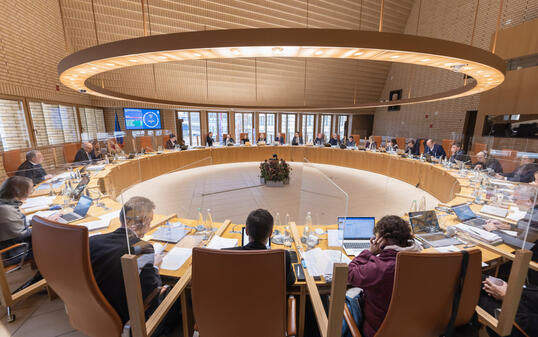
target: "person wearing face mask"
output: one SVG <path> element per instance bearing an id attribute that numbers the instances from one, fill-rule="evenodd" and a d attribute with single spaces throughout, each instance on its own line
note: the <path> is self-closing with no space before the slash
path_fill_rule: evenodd
<path id="1" fill-rule="evenodd" d="M 164 298 L 168 289 L 166 286 L 159 289 L 162 285 L 159 269 L 162 259 L 161 254 L 156 254 L 151 243 L 140 240 L 150 229 L 150 225 L 153 219 L 155 204 L 145 197 L 135 196 L 128 200 L 121 209 L 119 217 L 121 226 L 113 232 L 105 234 L 92 236 L 89 238 L 90 254 L 93 272 L 96 282 L 104 296 L 116 311 L 124 325 L 129 319 L 129 314 L 121 264 L 121 257 L 129 252 L 138 256 L 138 265 L 142 295 L 145 303 L 150 295 L 160 292 L 151 302 L 150 307 L 146 312 L 146 316 L 150 315 Z M 178 308 L 171 310 L 165 319 L 163 329 L 173 329 L 173 325 L 178 323 L 173 320 L 179 318 L 177 312 Z M 170 314 L 173 310 L 176 314 Z"/>

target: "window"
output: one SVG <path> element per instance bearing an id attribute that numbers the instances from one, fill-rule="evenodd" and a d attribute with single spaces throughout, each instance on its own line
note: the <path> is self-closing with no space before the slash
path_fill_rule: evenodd
<path id="1" fill-rule="evenodd" d="M 200 112 L 196 111 L 186 112 L 188 111 L 177 111 L 178 119 L 183 119 L 182 126 L 183 140 L 186 145 L 193 146 L 200 146 L 201 144 L 200 114 Z"/>
<path id="2" fill-rule="evenodd" d="M 208 112 L 208 130 L 213 133 L 213 138 L 218 142 L 223 141 L 223 135 L 228 133 L 228 112 Z"/>
<path id="3" fill-rule="evenodd" d="M 247 133 L 249 138 L 251 141 L 255 138 L 253 126 L 253 113 L 239 113 L 235 112 L 235 137 L 236 142 L 240 142 L 240 133 Z"/>
<path id="4" fill-rule="evenodd" d="M 259 125 L 259 132 L 261 133 L 265 133 L 268 142 L 272 142 L 275 136 L 276 119 L 276 115 L 273 113 L 260 113 L 259 115 L 258 113 Z"/>
<path id="5" fill-rule="evenodd" d="M 322 133 L 324 134 L 325 138 L 325 139 L 329 139 L 331 136 L 331 131 L 332 115 L 322 115 L 322 121 L 321 125 Z"/>
<path id="6" fill-rule="evenodd" d="M 282 114 L 281 133 L 285 133 L 286 143 L 291 143 L 291 141 L 294 136 L 296 129 L 296 114 Z"/>
<path id="7" fill-rule="evenodd" d="M 306 143 L 314 140 L 314 125 L 315 115 L 302 115 L 302 133 L 304 142 Z"/>
<path id="8" fill-rule="evenodd" d="M 71 142 L 75 142 L 79 140 L 79 127 L 75 107 L 62 105 L 34 102 L 30 102 L 29 105 L 33 123 L 37 146 L 56 145 Z"/>
<path id="9" fill-rule="evenodd" d="M 106 130 L 105 126 L 103 110 L 98 108 L 85 107 L 79 109 L 80 113 L 80 117 L 82 129 L 82 140 L 87 141 L 96 139 L 101 138 L 99 134 L 106 134 Z"/>
<path id="10" fill-rule="evenodd" d="M 16 149 L 29 148 L 30 144 L 28 131 L 22 101 L 0 99 L 0 150 L 7 151 Z"/>
<path id="11" fill-rule="evenodd" d="M 538 114 L 527 114 L 523 115 L 516 114 L 505 115 L 486 115 L 485 118 L 482 136 L 489 136 L 507 138 L 538 138 Z"/>
<path id="12" fill-rule="evenodd" d="M 347 125 L 348 116 L 346 115 L 341 115 L 339 116 L 338 117 L 338 126 L 337 133 L 340 137 L 341 140 L 345 138 L 345 136 L 347 133 L 346 127 Z"/>

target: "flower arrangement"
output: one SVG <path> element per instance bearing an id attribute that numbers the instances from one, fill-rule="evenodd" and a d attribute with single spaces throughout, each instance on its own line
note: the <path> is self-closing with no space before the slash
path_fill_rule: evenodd
<path id="1" fill-rule="evenodd" d="M 270 159 L 266 160 L 260 164 L 260 177 L 263 183 L 267 184 L 267 182 L 281 182 L 284 184 L 289 184 L 289 180 L 291 168 L 284 159 L 278 159 L 276 154 Z"/>

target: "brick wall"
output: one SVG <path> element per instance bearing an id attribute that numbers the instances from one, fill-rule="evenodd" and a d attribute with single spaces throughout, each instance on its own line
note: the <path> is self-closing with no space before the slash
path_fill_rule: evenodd
<path id="1" fill-rule="evenodd" d="M 466 111 L 478 110 L 480 95 L 474 95 L 459 99 L 403 106 L 400 111 L 387 111 L 386 107 L 377 109 L 374 121 L 374 135 L 380 135 L 415 137 L 432 137 L 437 139 L 452 138 L 461 135 Z M 443 39 L 470 44 L 473 30 L 474 12 L 477 1 L 465 0 L 416 0 L 405 28 L 405 34 L 416 34 L 418 20 L 418 35 Z M 390 90 L 403 89 L 403 98 L 420 96 L 451 89 L 463 85 L 462 74 L 418 66 L 393 63 L 386 81 L 381 99 L 388 99 Z M 496 26 L 500 0 L 480 1 L 474 40 L 471 45 L 485 49 L 489 49 L 491 38 Z M 504 2 L 501 29 L 514 26 L 538 17 L 538 1 L 512 0 Z"/>

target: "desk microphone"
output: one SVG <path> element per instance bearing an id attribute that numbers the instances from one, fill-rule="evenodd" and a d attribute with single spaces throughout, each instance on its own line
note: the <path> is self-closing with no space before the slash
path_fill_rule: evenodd
<path id="1" fill-rule="evenodd" d="M 446 235 L 451 237 L 455 236 L 457 231 L 454 227 L 455 226 L 448 226 L 446 229 Z"/>

